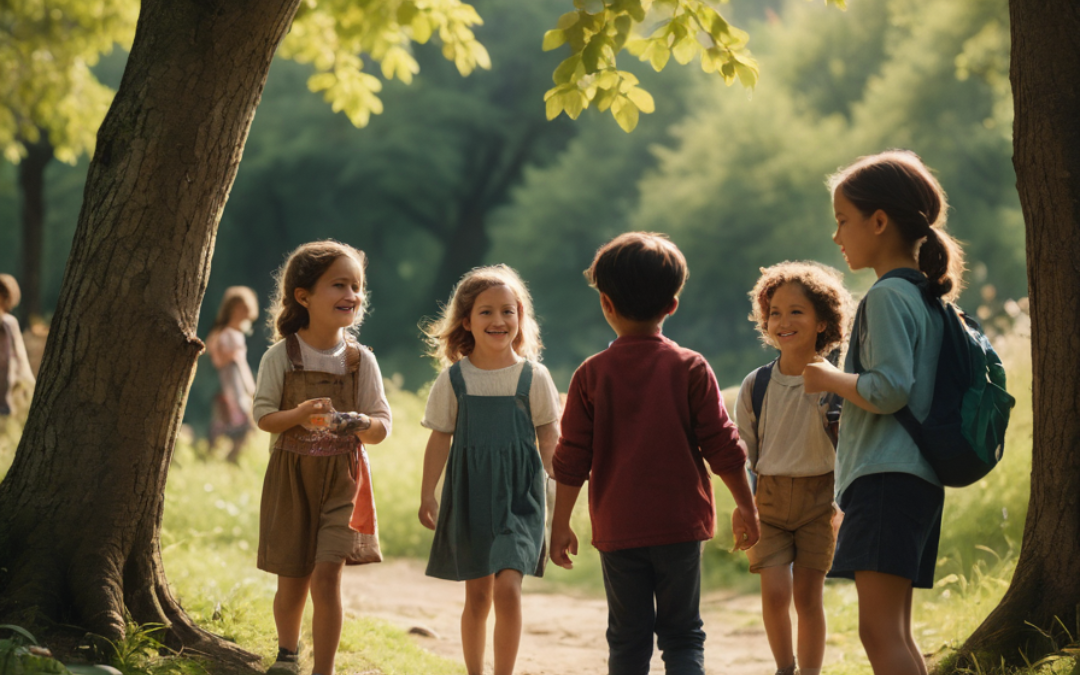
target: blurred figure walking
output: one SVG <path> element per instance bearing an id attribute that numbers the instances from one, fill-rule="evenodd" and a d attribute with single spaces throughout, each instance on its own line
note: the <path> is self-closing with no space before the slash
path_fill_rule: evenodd
<path id="1" fill-rule="evenodd" d="M 258 303 L 256 294 L 251 288 L 244 286 L 233 286 L 226 289 L 216 318 L 207 338 L 207 350 L 218 373 L 221 387 L 214 400 L 209 436 L 209 446 L 211 454 L 218 438 L 224 436 L 231 440 L 231 448 L 226 458 L 230 462 L 237 463 L 248 435 L 253 427 L 251 413 L 255 383 L 247 359 L 246 337 L 251 331 L 252 322 L 258 317 Z"/>
<path id="2" fill-rule="evenodd" d="M 10 313 L 21 301 L 21 290 L 15 278 L 7 274 L 0 274 L 0 417 L 9 417 L 17 407 L 21 410 L 26 410 L 35 382 L 35 378 L 31 370 L 18 320 Z"/>

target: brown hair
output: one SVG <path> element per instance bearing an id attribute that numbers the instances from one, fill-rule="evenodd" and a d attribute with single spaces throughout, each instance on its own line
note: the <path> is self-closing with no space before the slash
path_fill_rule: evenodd
<path id="1" fill-rule="evenodd" d="M 361 274 L 361 305 L 354 328 L 361 324 L 367 305 L 365 268 L 367 259 L 363 252 L 349 245 L 333 240 L 321 240 L 301 245 L 291 252 L 285 262 L 275 275 L 275 287 L 268 316 L 268 323 L 272 333 L 272 341 L 276 342 L 308 326 L 310 318 L 307 310 L 295 298 L 295 290 L 300 287 L 311 291 L 318 281 L 337 259 L 344 256 L 352 257 L 359 266 Z"/>
<path id="2" fill-rule="evenodd" d="M 519 302 L 519 331 L 511 346 L 518 355 L 538 362 L 542 348 L 539 327 L 535 317 L 531 296 L 524 282 L 515 270 L 503 264 L 490 266 L 474 268 L 463 276 L 453 290 L 449 302 L 442 307 L 440 314 L 436 319 L 422 322 L 421 328 L 429 345 L 428 355 L 434 358 L 444 369 L 471 353 L 475 347 L 475 339 L 470 331 L 464 330 L 463 321 L 470 316 L 477 297 L 484 291 L 496 286 L 505 285 L 513 292 Z"/>
<path id="3" fill-rule="evenodd" d="M 897 227 L 903 239 L 911 245 L 918 245 L 916 256 L 920 269 L 929 280 L 929 290 L 934 295 L 949 300 L 955 299 L 962 289 L 964 266 L 962 247 L 945 230 L 948 205 L 946 195 L 939 182 L 916 154 L 906 150 L 890 150 L 871 156 L 863 157 L 829 178 L 828 185 L 833 195 L 838 189 L 866 217 L 881 209 Z"/>
<path id="4" fill-rule="evenodd" d="M 19 305 L 21 298 L 21 290 L 17 281 L 14 277 L 8 274 L 0 273 L 0 311 L 9 312 Z"/>
<path id="5" fill-rule="evenodd" d="M 748 318 L 755 323 L 762 341 L 768 345 L 779 349 L 768 332 L 767 325 L 773 296 L 778 288 L 786 284 L 798 284 L 811 303 L 818 320 L 826 323 L 826 329 L 818 334 L 814 350 L 823 356 L 842 344 L 852 318 L 852 298 L 843 283 L 842 274 L 836 269 L 811 261 L 784 262 L 761 269 L 761 275 L 749 294 L 753 310 Z"/>
<path id="6" fill-rule="evenodd" d="M 584 273 L 589 285 L 608 296 L 617 312 L 622 316 L 633 321 L 647 321 L 656 319 L 669 309 L 673 300 L 678 297 L 689 275 L 686 259 L 677 246 L 661 233 L 630 232 L 622 234 L 600 247 L 591 265 Z"/>
<path id="7" fill-rule="evenodd" d="M 258 317 L 259 310 L 257 297 L 253 289 L 245 286 L 231 286 L 225 290 L 214 322 L 209 332 L 211 334 L 224 328 L 229 324 L 234 307 L 239 303 L 246 307 L 248 320 L 253 321 Z"/>

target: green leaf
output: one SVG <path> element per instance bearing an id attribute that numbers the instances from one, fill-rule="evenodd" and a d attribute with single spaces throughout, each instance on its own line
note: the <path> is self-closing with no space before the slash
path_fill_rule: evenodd
<path id="1" fill-rule="evenodd" d="M 618 93 L 616 89 L 602 89 L 596 96 L 593 101 L 593 103 L 597 108 L 598 111 L 603 112 L 609 108 L 617 97 Z"/>
<path id="2" fill-rule="evenodd" d="M 584 0 L 582 7 L 583 11 L 589 14 L 594 15 L 603 13 L 606 9 L 604 0 Z"/>
<path id="3" fill-rule="evenodd" d="M 36 645 L 38 640 L 28 631 L 20 626 L 8 624 L 0 625 L 0 630 L 9 630 L 27 639 L 29 644 Z"/>
<path id="4" fill-rule="evenodd" d="M 613 103 L 611 107 L 613 115 L 616 121 L 623 130 L 628 133 L 632 132 L 637 126 L 639 118 L 639 110 L 635 104 L 625 97 L 619 96 Z"/>
<path id="5" fill-rule="evenodd" d="M 433 26 L 429 19 L 426 15 L 418 13 L 413 19 L 411 23 L 412 33 L 412 39 L 416 42 L 422 44 L 426 44 L 431 38 L 433 31 Z"/>
<path id="6" fill-rule="evenodd" d="M 736 62 L 735 65 L 735 70 L 739 80 L 742 85 L 747 88 L 752 89 L 756 86 L 758 79 L 758 72 L 754 69 L 742 63 Z"/>
<path id="7" fill-rule="evenodd" d="M 580 13 L 576 11 L 563 14 L 559 19 L 557 23 L 556 28 L 561 30 L 565 30 L 578 23 L 580 19 Z"/>
<path id="8" fill-rule="evenodd" d="M 562 95 L 563 108 L 567 115 L 572 119 L 576 120 L 580 115 L 587 103 L 585 96 L 578 90 L 569 91 Z"/>
<path id="9" fill-rule="evenodd" d="M 397 21 L 400 26 L 409 26 L 419 11 L 414 2 L 408 1 L 402 3 L 397 10 Z"/>
<path id="10" fill-rule="evenodd" d="M 652 96 L 646 90 L 636 87 L 632 87 L 626 93 L 627 98 L 642 112 L 647 114 L 655 112 L 655 102 Z"/>
<path id="11" fill-rule="evenodd" d="M 620 51 L 627 43 L 633 23 L 630 16 L 624 14 L 619 16 L 615 19 L 614 24 L 616 31 L 616 35 L 613 44 L 615 50 Z"/>
<path id="12" fill-rule="evenodd" d="M 661 72 L 666 65 L 671 55 L 671 50 L 665 45 L 658 41 L 655 41 L 648 60 L 656 72 Z"/>
<path id="13" fill-rule="evenodd" d="M 604 58 L 605 54 L 605 46 L 609 47 L 608 51 L 610 52 L 610 39 L 605 35 L 598 34 L 591 40 L 582 53 L 582 61 L 586 74 L 591 74 L 596 72 L 602 67 L 606 67 L 610 65 Z"/>
<path id="14" fill-rule="evenodd" d="M 556 49 L 566 43 L 567 39 L 564 31 L 559 29 L 548 30 L 544 35 L 543 40 L 542 50 L 546 52 Z"/>
<path id="15" fill-rule="evenodd" d="M 565 84 L 578 80 L 585 73 L 581 63 L 582 59 L 581 54 L 574 54 L 563 61 L 555 70 L 553 76 L 554 83 L 558 85 Z M 581 74 L 576 74 L 580 68 Z"/>
<path id="16" fill-rule="evenodd" d="M 546 116 L 548 121 L 554 120 L 563 110 L 562 100 L 561 96 L 552 95 L 558 90 L 552 89 L 547 92 L 546 97 Z"/>
<path id="17" fill-rule="evenodd" d="M 696 36 L 688 35 L 678 42 L 673 48 L 672 53 L 678 63 L 682 65 L 687 65 L 701 48 L 700 44 L 697 40 Z"/>

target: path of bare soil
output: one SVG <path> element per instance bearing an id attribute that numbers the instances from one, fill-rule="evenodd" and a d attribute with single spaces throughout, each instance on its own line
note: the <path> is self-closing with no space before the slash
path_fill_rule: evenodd
<path id="1" fill-rule="evenodd" d="M 381 564 L 346 568 L 343 583 L 346 610 L 380 618 L 406 629 L 421 626 L 433 631 L 437 637 L 416 637 L 418 644 L 440 655 L 461 661 L 459 622 L 464 596 L 464 585 L 424 577 L 422 562 L 407 560 L 393 560 Z M 606 675 L 607 646 L 605 636 L 607 615 L 604 598 L 583 597 L 551 592 L 543 580 L 527 579 L 524 586 L 523 609 L 523 634 L 516 672 L 520 675 Z M 755 595 L 734 595 L 722 592 L 713 592 L 702 597 L 702 613 L 707 635 L 706 652 L 706 671 L 718 675 L 764 675 L 775 672 L 761 621 L 759 598 Z M 665 672 L 659 654 L 654 654 L 652 673 Z"/>

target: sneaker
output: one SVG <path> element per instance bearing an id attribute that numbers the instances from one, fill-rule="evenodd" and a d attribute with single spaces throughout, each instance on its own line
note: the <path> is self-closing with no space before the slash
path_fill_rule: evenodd
<path id="1" fill-rule="evenodd" d="M 299 645 L 296 651 L 291 651 L 283 647 L 280 647 L 274 664 L 266 671 L 266 675 L 298 675 L 299 671 L 299 652 L 300 650 Z"/>

